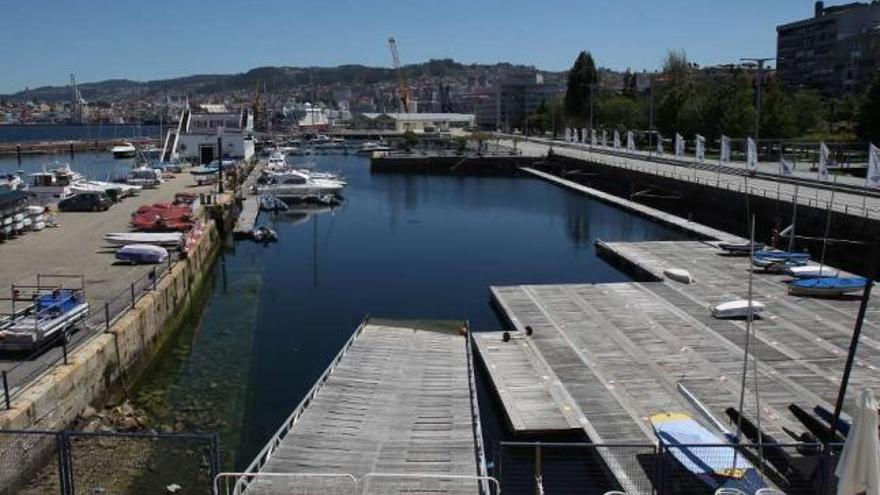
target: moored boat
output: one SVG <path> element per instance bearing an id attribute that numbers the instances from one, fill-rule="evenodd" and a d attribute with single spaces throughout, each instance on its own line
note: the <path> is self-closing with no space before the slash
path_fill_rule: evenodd
<path id="1" fill-rule="evenodd" d="M 840 272 L 834 268 L 826 265 L 816 264 L 808 264 L 806 265 L 789 267 L 785 270 L 787 274 L 797 278 L 813 278 L 834 277 L 838 277 Z"/>
<path id="2" fill-rule="evenodd" d="M 111 152 L 114 158 L 130 158 L 136 156 L 137 150 L 133 144 L 125 142 L 111 148 Z"/>
<path id="3" fill-rule="evenodd" d="M 789 283 L 789 294 L 794 295 L 832 297 L 838 297 L 846 294 L 860 291 L 864 289 L 868 279 L 861 277 L 823 277 L 821 278 L 815 278 L 795 280 Z"/>
<path id="4" fill-rule="evenodd" d="M 111 233 L 105 234 L 104 238 L 109 244 L 118 245 L 143 244 L 149 244 L 168 247 L 178 247 L 182 244 L 183 234 L 179 232 L 158 233 L 152 232 L 125 232 L 123 233 Z"/>
<path id="5" fill-rule="evenodd" d="M 717 244 L 719 248 L 731 254 L 738 254 L 745 255 L 754 252 L 760 251 L 765 248 L 765 244 L 758 242 L 754 243 L 748 242 L 738 243 L 722 242 Z"/>

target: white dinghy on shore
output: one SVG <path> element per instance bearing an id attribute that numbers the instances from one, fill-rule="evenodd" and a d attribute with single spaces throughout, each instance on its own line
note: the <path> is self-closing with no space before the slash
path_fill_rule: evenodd
<path id="1" fill-rule="evenodd" d="M 158 233 L 142 232 L 134 232 L 130 233 L 108 233 L 103 238 L 110 244 L 116 245 L 147 244 L 170 247 L 177 247 L 181 245 L 183 237 L 181 232 Z"/>
<path id="2" fill-rule="evenodd" d="M 678 268 L 666 268 L 663 272 L 666 277 L 672 280 L 685 284 L 689 284 L 693 282 L 693 278 L 689 271 L 684 269 Z"/>
<path id="3" fill-rule="evenodd" d="M 742 318 L 747 318 L 749 311 L 749 300 L 734 300 L 716 305 L 711 308 L 712 316 L 719 319 Z M 760 317 L 764 309 L 764 304 L 757 301 L 752 301 L 752 317 Z"/>

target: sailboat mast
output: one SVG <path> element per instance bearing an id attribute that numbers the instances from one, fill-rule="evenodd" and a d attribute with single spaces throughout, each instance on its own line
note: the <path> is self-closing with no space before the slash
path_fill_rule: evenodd
<path id="1" fill-rule="evenodd" d="M 788 252 L 794 252 L 795 233 L 797 213 L 798 199 L 799 188 L 799 184 L 795 184 L 795 191 L 794 191 L 792 207 L 793 208 L 792 215 L 792 222 L 790 227 L 789 240 Z"/>
<path id="2" fill-rule="evenodd" d="M 823 268 L 825 263 L 825 258 L 828 238 L 830 233 L 830 227 L 832 216 L 833 205 L 836 188 L 832 187 L 830 200 L 828 204 L 825 230 L 823 239 L 820 264 L 819 274 L 821 278 Z M 834 179 L 835 187 L 837 180 L 837 175 Z"/>
<path id="3" fill-rule="evenodd" d="M 741 386 L 738 409 L 740 414 L 737 420 L 737 424 L 735 436 L 735 443 L 739 445 L 742 432 L 742 413 L 744 405 L 746 386 L 746 381 L 751 341 L 751 329 L 754 316 L 752 295 L 753 297 L 754 249 L 750 249 L 749 262 L 749 270 L 747 299 L 748 303 L 747 310 L 746 335 L 744 346 L 744 354 L 742 370 Z M 753 247 L 755 236 L 755 220 L 753 215 L 750 219 L 750 242 Z M 733 465 L 731 468 L 736 468 L 737 458 L 737 450 L 734 448 Z"/>

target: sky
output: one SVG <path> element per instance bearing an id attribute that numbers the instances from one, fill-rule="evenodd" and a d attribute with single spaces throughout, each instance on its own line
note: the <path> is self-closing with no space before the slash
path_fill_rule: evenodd
<path id="1" fill-rule="evenodd" d="M 448 57 L 464 63 L 491 63 L 502 61 L 532 65 L 545 70 L 567 70 L 580 50 L 590 50 L 600 66 L 615 69 L 651 70 L 660 67 L 668 49 L 684 49 L 690 59 L 702 65 L 737 62 L 739 58 L 775 56 L 775 26 L 813 15 L 813 0 L 555 0 L 533 1 L 506 0 L 189 0 L 0 0 L 0 94 L 32 87 L 67 84 L 71 72 L 83 83 L 115 78 L 146 80 L 210 73 L 240 73 L 259 66 L 332 66 L 349 63 L 391 66 L 387 37 L 396 37 L 403 64 Z M 826 0 L 826 5 L 845 3 Z"/>

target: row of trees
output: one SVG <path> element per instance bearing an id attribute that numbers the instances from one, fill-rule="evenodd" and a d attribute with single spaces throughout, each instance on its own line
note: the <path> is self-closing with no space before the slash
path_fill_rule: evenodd
<path id="1" fill-rule="evenodd" d="M 637 91 L 637 75 L 628 71 L 624 75 L 622 91 L 600 87 L 600 74 L 590 53 L 581 51 L 570 70 L 565 97 L 544 102 L 526 121 L 530 132 L 556 132 L 566 127 L 588 127 L 592 113 L 593 128 L 648 129 L 652 112 L 654 128 L 666 135 L 678 132 L 686 135 L 701 134 L 711 139 L 723 134 L 735 138 L 754 135 L 756 112 L 756 82 L 752 72 L 735 68 L 727 77 L 710 77 L 701 73 L 687 58 L 683 51 L 669 51 L 660 73 L 650 75 L 649 89 Z M 762 139 L 788 139 L 819 135 L 823 138 L 852 138 L 854 129 L 864 139 L 880 140 L 880 82 L 874 84 L 866 96 L 835 99 L 822 98 L 815 90 L 784 88 L 778 78 L 765 74 L 762 89 L 760 120 L 760 135 Z"/>

